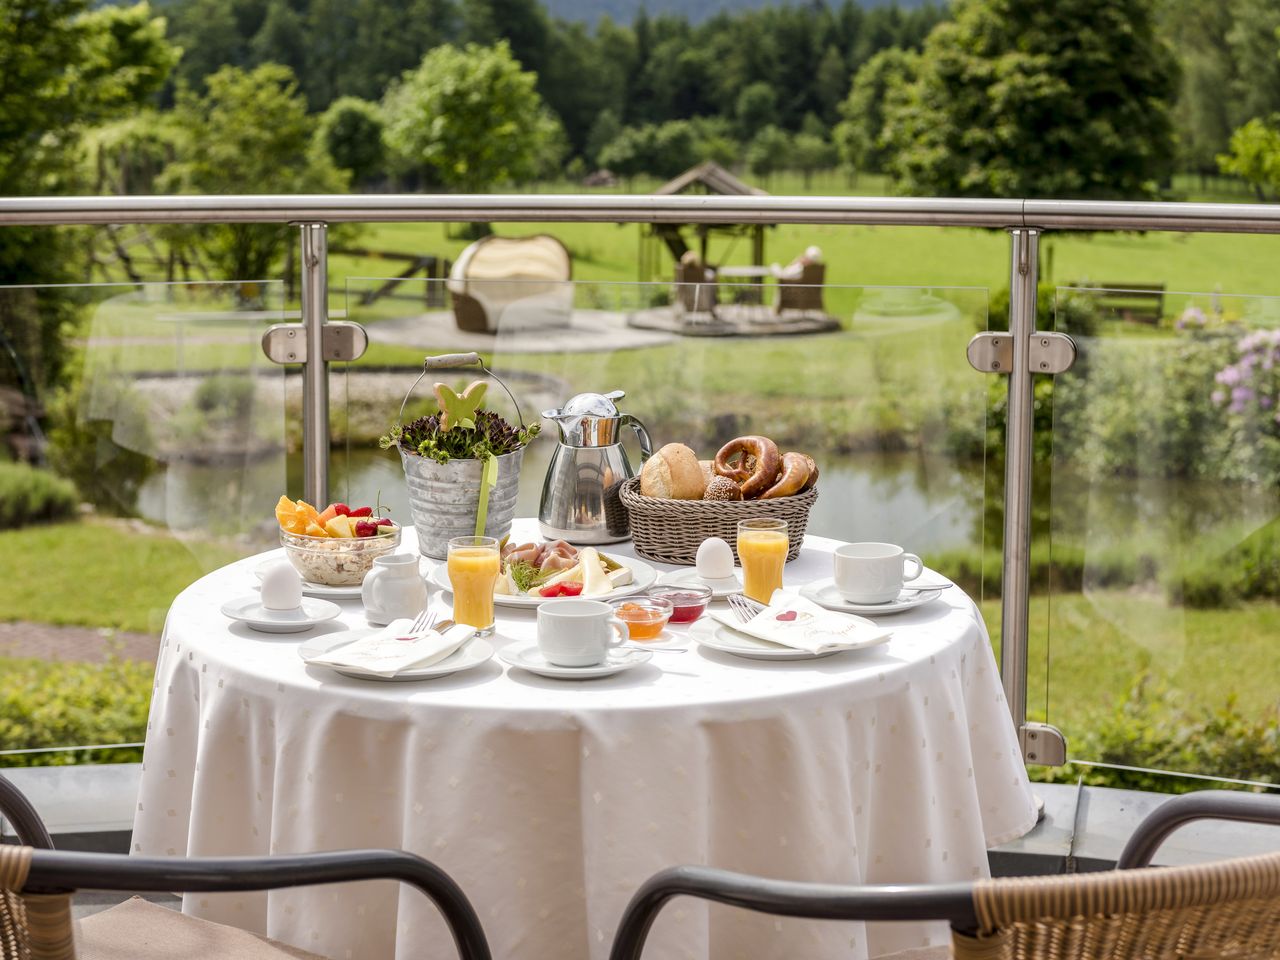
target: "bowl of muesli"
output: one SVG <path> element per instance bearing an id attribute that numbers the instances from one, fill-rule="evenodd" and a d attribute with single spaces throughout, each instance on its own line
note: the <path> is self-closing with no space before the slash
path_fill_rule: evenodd
<path id="1" fill-rule="evenodd" d="M 394 552 L 401 542 L 401 529 L 398 524 L 390 528 L 384 523 L 376 535 L 355 537 L 322 537 L 297 534 L 281 530 L 280 539 L 287 558 L 306 582 L 331 586 L 352 586 L 361 584 L 377 557 Z"/>

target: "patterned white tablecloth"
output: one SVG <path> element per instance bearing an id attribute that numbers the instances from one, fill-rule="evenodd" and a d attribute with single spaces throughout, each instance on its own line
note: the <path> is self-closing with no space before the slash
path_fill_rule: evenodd
<path id="1" fill-rule="evenodd" d="M 986 847 L 1020 836 L 1035 823 L 1035 809 L 984 626 L 970 598 L 953 586 L 931 604 L 887 619 L 896 633 L 885 647 L 808 662 L 761 663 L 703 650 L 664 656 L 626 674 L 589 682 L 560 682 L 506 669 L 497 659 L 466 674 L 411 684 L 361 682 L 302 664 L 295 649 L 313 633 L 277 636 L 256 633 L 219 615 L 221 602 L 254 591 L 256 556 L 207 575 L 178 596 L 170 610 L 158 665 L 134 835 L 134 852 L 156 855 L 255 855 L 361 847 L 404 848 L 434 860 L 457 879 L 476 905 L 497 958 L 603 960 L 628 896 L 655 870 L 680 863 L 706 864 L 789 879 L 854 883 L 963 880 L 987 875 Z M 335 958 L 452 957 L 452 945 L 431 905 L 412 889 L 383 883 L 241 895 L 188 895 L 183 909 L 199 916 L 235 924 Z M 862 957 L 946 939 L 943 925 L 871 925 L 781 920 L 679 900 L 655 924 L 646 958 Z M 833 541 L 811 538 L 785 574 L 790 586 L 829 576 Z M 534 636 L 534 612 L 500 608 L 498 644 Z M 359 602 L 346 602 L 339 624 L 364 625 Z M 533 523 L 519 520 L 515 535 L 532 537 Z M 432 606 L 447 610 L 448 596 L 432 591 Z"/>

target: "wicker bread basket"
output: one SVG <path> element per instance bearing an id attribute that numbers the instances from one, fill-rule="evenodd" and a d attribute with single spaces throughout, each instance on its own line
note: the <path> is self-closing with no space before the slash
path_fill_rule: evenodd
<path id="1" fill-rule="evenodd" d="M 620 498 L 629 515 L 632 537 L 637 554 L 646 559 L 670 564 L 694 565 L 699 545 L 708 537 L 719 537 L 729 544 L 737 561 L 737 525 L 739 520 L 760 517 L 784 518 L 788 523 L 789 544 L 788 561 L 795 559 L 799 554 L 810 511 L 817 498 L 817 487 L 793 496 L 768 500 L 729 501 L 678 500 L 647 497 L 639 493 L 639 478 L 632 478 L 621 485 Z"/>

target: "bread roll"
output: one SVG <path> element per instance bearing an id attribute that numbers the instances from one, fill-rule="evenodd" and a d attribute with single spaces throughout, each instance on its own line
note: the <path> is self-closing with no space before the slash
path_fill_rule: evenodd
<path id="1" fill-rule="evenodd" d="M 698 500 L 702 498 L 706 485 L 696 454 L 687 446 L 677 443 L 667 444 L 645 462 L 641 474 L 640 491 L 643 496 L 667 499 Z"/>

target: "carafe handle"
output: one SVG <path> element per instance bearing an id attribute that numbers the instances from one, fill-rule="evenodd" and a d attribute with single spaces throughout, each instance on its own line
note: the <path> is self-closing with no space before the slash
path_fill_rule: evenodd
<path id="1" fill-rule="evenodd" d="M 628 414 L 624 414 L 621 418 L 622 425 L 631 427 L 638 439 L 641 447 L 641 463 L 645 462 L 652 454 L 652 446 L 650 437 L 644 425 L 636 418 Z"/>

